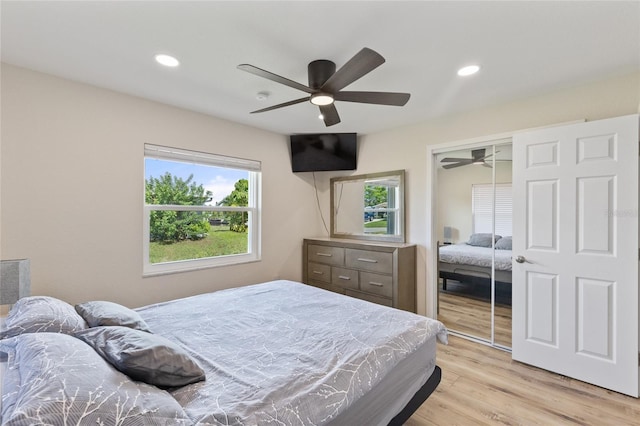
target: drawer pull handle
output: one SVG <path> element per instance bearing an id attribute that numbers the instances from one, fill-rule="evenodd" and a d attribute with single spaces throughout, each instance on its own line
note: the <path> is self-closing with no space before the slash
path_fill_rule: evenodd
<path id="1" fill-rule="evenodd" d="M 359 261 L 370 263 L 377 263 L 378 261 L 374 259 L 362 258 L 357 258 L 358 262 Z"/>
<path id="2" fill-rule="evenodd" d="M 338 278 L 344 280 L 351 280 L 351 277 L 342 275 L 339 275 Z"/>
<path id="3" fill-rule="evenodd" d="M 319 256 L 328 257 L 332 257 L 332 254 L 331 253 L 327 253 L 317 252 L 316 255 Z"/>
<path id="4" fill-rule="evenodd" d="M 318 275 L 322 275 L 325 273 L 321 271 L 317 271 L 315 270 L 311 272 L 314 274 Z"/>
<path id="5" fill-rule="evenodd" d="M 370 281 L 369 284 L 375 286 L 379 287 L 383 287 L 385 285 L 382 283 Z"/>

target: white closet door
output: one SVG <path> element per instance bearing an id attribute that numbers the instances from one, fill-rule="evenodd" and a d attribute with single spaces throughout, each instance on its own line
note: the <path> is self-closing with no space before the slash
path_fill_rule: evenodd
<path id="1" fill-rule="evenodd" d="M 530 364 L 632 396 L 638 397 L 638 157 L 638 115 L 634 115 L 530 132 L 514 136 L 514 194 L 513 333 L 513 359 Z"/>

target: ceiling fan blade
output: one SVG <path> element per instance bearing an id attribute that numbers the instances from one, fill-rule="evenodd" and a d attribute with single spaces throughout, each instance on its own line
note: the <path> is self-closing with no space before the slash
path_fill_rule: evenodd
<path id="1" fill-rule="evenodd" d="M 347 91 L 342 92 L 338 92 L 334 94 L 334 100 L 353 102 L 398 106 L 404 106 L 408 101 L 411 95 L 407 93 L 383 92 L 369 92 Z"/>
<path id="2" fill-rule="evenodd" d="M 355 55 L 329 78 L 322 86 L 321 91 L 332 93 L 334 94 L 340 90 L 373 70 L 385 62 L 385 59 L 378 53 L 368 48 L 364 48 Z"/>
<path id="3" fill-rule="evenodd" d="M 272 106 L 251 112 L 251 114 L 255 113 L 259 113 L 268 111 L 296 104 L 307 101 L 311 98 L 309 97 L 305 97 L 303 98 L 302 98 L 290 101 Z"/>
<path id="4" fill-rule="evenodd" d="M 334 103 L 331 104 L 322 106 L 318 106 L 323 117 L 324 122 L 327 127 L 337 124 L 341 121 Z"/>
<path id="5" fill-rule="evenodd" d="M 444 162 L 455 162 L 466 161 L 470 161 L 470 159 L 466 158 L 456 158 L 448 157 L 441 160 L 439 161 Z"/>
<path id="6" fill-rule="evenodd" d="M 282 84 L 311 94 L 315 91 L 304 85 L 289 79 L 283 77 L 262 69 L 249 64 L 242 64 L 237 66 L 238 69 L 245 71 L 250 73 Z"/>
<path id="7" fill-rule="evenodd" d="M 484 167 L 493 168 L 491 165 L 485 162 L 482 163 L 482 164 Z"/>
<path id="8" fill-rule="evenodd" d="M 457 163 L 449 164 L 443 166 L 444 169 L 449 169 L 462 166 L 468 165 L 473 163 L 473 160 L 466 160 Z"/>

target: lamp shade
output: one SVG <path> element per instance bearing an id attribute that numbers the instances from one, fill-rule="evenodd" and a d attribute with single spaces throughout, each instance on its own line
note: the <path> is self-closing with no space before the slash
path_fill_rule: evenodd
<path id="1" fill-rule="evenodd" d="M 0 305 L 8 305 L 15 304 L 20 297 L 30 296 L 30 259 L 19 259 L 17 260 L 4 260 L 0 261 Z"/>
<path id="2" fill-rule="evenodd" d="M 448 243 L 452 241 L 452 227 L 448 226 L 445 226 L 443 235 L 444 237 L 444 242 L 446 242 Z"/>

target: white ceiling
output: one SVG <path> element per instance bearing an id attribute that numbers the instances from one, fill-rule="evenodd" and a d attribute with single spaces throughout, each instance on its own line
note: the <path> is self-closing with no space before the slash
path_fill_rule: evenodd
<path id="1" fill-rule="evenodd" d="M 283 134 L 326 131 L 372 133 L 455 113 L 535 95 L 640 70 L 640 2 L 532 1 L 489 2 L 429 1 L 307 1 L 285 2 L 261 1 L 166 1 L 42 2 L 1 1 L 1 57 L 4 62 L 173 105 Z M 236 69 L 237 64 L 248 63 L 307 85 L 306 65 L 314 59 L 330 59 L 339 67 L 365 46 L 385 56 L 387 62 L 349 86 L 346 90 L 410 92 L 412 97 L 404 108 L 341 102 L 335 103 L 343 122 L 327 129 L 318 117 L 318 109 L 309 102 L 251 116 L 248 112 L 304 96 L 304 93 Z M 177 69 L 162 68 L 153 61 L 155 53 L 171 53 L 182 62 Z M 463 79 L 455 75 L 458 67 L 477 62 L 482 68 L 479 74 Z M 255 98 L 259 91 L 270 91 L 269 99 L 261 101 Z"/>

